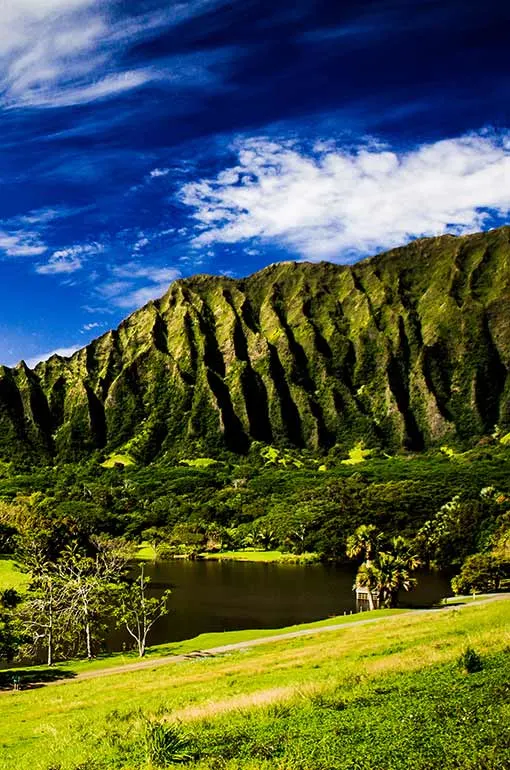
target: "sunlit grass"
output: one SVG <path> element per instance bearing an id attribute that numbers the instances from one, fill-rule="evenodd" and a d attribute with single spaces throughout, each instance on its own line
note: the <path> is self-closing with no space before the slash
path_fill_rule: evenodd
<path id="1" fill-rule="evenodd" d="M 199 727 L 206 724 L 215 731 L 216 720 L 229 713 L 237 720 L 240 712 L 253 713 L 254 727 L 266 712 L 260 710 L 287 704 L 292 711 L 339 688 L 349 697 L 350 692 L 373 694 L 376 686 L 383 689 L 387 677 L 423 671 L 455 662 L 468 642 L 483 656 L 503 650 L 510 642 L 509 616 L 510 600 L 500 600 L 484 604 L 474 603 L 463 608 L 448 608 L 428 613 L 408 613 L 385 618 L 376 624 L 357 624 L 338 631 L 286 640 L 207 659 L 196 659 L 157 668 L 118 674 L 25 692 L 11 692 L 0 695 L 0 769 L 7 770 L 22 768 L 45 770 L 53 764 L 67 770 L 94 757 L 101 768 L 136 768 L 131 764 L 109 764 L 113 738 L 104 737 L 113 727 L 126 737 L 139 712 Z M 238 768 L 277 767 L 254 758 L 229 765 Z M 303 756 L 303 763 L 281 767 L 312 767 Z M 406 700 L 399 701 L 399 708 L 405 711 Z M 457 697 L 462 697 L 461 678 Z"/>
<path id="2" fill-rule="evenodd" d="M 148 647 L 144 660 L 158 659 L 162 657 L 184 655 L 198 651 L 206 651 L 216 647 L 252 641 L 267 637 L 278 636 L 301 631 L 318 629 L 330 626 L 362 622 L 403 613 L 407 610 L 395 609 L 385 609 L 353 615 L 334 616 L 326 619 L 305 624 L 294 625 L 275 629 L 254 629 L 204 633 L 187 640 L 165 643 Z M 125 653 L 121 652 L 100 656 L 91 661 L 85 660 L 74 660 L 58 663 L 58 669 L 64 673 L 80 674 L 104 669 L 128 666 L 141 660 L 134 649 Z M 47 666 L 33 666 L 30 671 L 47 671 Z"/>
<path id="3" fill-rule="evenodd" d="M 125 467 L 135 465 L 135 461 L 130 455 L 126 454 L 113 454 L 102 463 L 102 467 L 107 468 L 112 468 L 117 465 L 121 465 Z"/>
<path id="4" fill-rule="evenodd" d="M 215 553 L 208 553 L 203 555 L 204 558 L 210 560 L 223 560 L 244 561 L 266 563 L 304 563 L 318 561 L 318 555 L 314 553 L 306 553 L 298 555 L 276 550 L 246 549 L 231 551 L 223 551 Z"/>
<path id="5" fill-rule="evenodd" d="M 30 577 L 25 573 L 20 572 L 11 558 L 4 556 L 0 556 L 0 592 L 10 588 L 14 588 L 18 590 L 22 590 L 27 585 Z"/>

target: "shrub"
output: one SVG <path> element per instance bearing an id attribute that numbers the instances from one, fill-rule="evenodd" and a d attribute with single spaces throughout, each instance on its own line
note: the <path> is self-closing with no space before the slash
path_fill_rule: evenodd
<path id="1" fill-rule="evenodd" d="M 166 767 L 171 763 L 184 762 L 189 761 L 192 757 L 190 751 L 190 741 L 188 737 L 184 735 L 178 726 L 151 719 L 145 721 L 144 737 L 146 758 L 148 763 L 151 763 L 157 767 Z"/>
<path id="2" fill-rule="evenodd" d="M 467 673 L 474 673 L 482 670 L 483 666 L 483 661 L 479 654 L 471 647 L 467 646 L 461 655 L 458 661 L 459 666 Z"/>

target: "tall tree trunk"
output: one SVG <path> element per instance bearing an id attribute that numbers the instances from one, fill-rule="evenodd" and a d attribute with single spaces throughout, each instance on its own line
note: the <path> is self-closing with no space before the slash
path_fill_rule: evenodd
<path id="1" fill-rule="evenodd" d="M 90 618 L 88 606 L 88 602 L 84 599 L 84 607 L 85 629 L 86 643 L 87 659 L 91 660 L 93 656 L 92 655 L 91 631 Z"/>
<path id="2" fill-rule="evenodd" d="M 50 580 L 48 588 L 49 593 L 48 616 L 47 639 L 47 665 L 52 667 L 53 663 L 53 589 L 51 579 Z"/>

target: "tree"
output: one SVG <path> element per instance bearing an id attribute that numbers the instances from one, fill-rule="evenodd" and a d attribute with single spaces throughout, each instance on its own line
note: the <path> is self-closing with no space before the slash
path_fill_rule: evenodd
<path id="1" fill-rule="evenodd" d="M 480 592 L 498 590 L 501 580 L 510 574 L 510 562 L 504 560 L 490 553 L 479 553 L 469 556 L 465 561 L 459 575 L 453 578 L 451 582 L 453 591 L 456 595 L 476 591 Z"/>
<path id="2" fill-rule="evenodd" d="M 55 571 L 54 565 L 47 563 L 41 569 L 39 573 L 32 579 L 25 597 L 19 608 L 19 618 L 24 635 L 27 640 L 27 651 L 31 657 L 36 657 L 43 646 L 46 652 L 46 661 L 48 666 L 53 665 L 55 657 L 55 650 L 57 646 L 62 644 L 69 617 L 65 583 Z"/>
<path id="3" fill-rule="evenodd" d="M 118 605 L 115 610 L 117 622 L 120 627 L 124 626 L 137 645 L 140 658 L 145 655 L 149 632 L 157 621 L 168 613 L 167 602 L 172 590 L 166 590 L 159 598 L 149 597 L 147 591 L 150 579 L 144 575 L 144 563 L 140 567 L 140 573 L 137 579 L 130 585 L 125 586 L 120 592 Z"/>
<path id="4" fill-rule="evenodd" d="M 398 537 L 391 539 L 385 550 L 376 551 L 377 545 L 383 542 L 383 536 L 374 525 L 362 525 L 347 540 L 347 552 L 352 558 L 364 554 L 365 560 L 358 570 L 355 583 L 355 588 L 367 588 L 370 609 L 374 609 L 373 593 L 377 593 L 380 607 L 392 607 L 396 606 L 399 591 L 404 590 L 408 591 L 412 589 L 416 582 L 411 573 L 419 564 L 419 560 L 410 550 L 404 538 Z"/>
<path id="5" fill-rule="evenodd" d="M 0 659 L 9 661 L 13 659 L 22 640 L 22 631 L 15 615 L 15 609 L 21 600 L 21 596 L 13 589 L 8 589 L 0 593 Z"/>
<path id="6" fill-rule="evenodd" d="M 352 558 L 362 556 L 366 562 L 372 561 L 382 541 L 382 535 L 375 525 L 361 525 L 356 530 L 347 540 L 346 549 L 347 557 Z"/>
<path id="7" fill-rule="evenodd" d="M 355 589 L 365 588 L 367 591 L 369 607 L 370 610 L 374 610 L 374 592 L 377 591 L 379 583 L 379 570 L 371 563 L 364 562 L 359 568 L 356 576 L 355 585 Z"/>
<path id="8" fill-rule="evenodd" d="M 381 552 L 377 558 L 377 588 L 379 595 L 379 607 L 395 607 L 397 604 L 398 594 L 401 590 L 410 591 L 416 585 L 416 581 L 411 574 L 411 569 L 414 562 L 414 557 L 406 557 L 402 554 L 387 552 Z"/>
<path id="9" fill-rule="evenodd" d="M 80 551 L 75 545 L 66 547 L 56 565 L 57 572 L 66 587 L 67 605 L 75 623 L 82 626 L 85 636 L 86 655 L 89 660 L 93 657 L 93 627 L 97 620 L 109 610 L 115 594 L 113 586 L 122 580 L 127 562 L 132 555 L 132 548 L 122 539 L 111 539 L 103 536 L 91 540 L 96 550 L 94 558 Z"/>

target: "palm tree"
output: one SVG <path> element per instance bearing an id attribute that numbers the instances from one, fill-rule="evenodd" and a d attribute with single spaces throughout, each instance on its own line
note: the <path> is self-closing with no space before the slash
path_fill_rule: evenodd
<path id="1" fill-rule="evenodd" d="M 397 603 L 398 594 L 400 590 L 410 591 L 415 586 L 416 580 L 411 576 L 411 571 L 417 564 L 416 557 L 402 553 L 382 552 L 378 555 L 376 568 L 377 572 L 377 589 L 379 593 L 379 605 L 386 607 L 395 607 Z"/>
<path id="2" fill-rule="evenodd" d="M 364 562 L 359 568 L 357 573 L 354 587 L 356 590 L 361 589 L 366 589 L 368 597 L 369 609 L 375 610 L 373 594 L 378 589 L 379 581 L 379 570 L 372 563 Z"/>
<path id="3" fill-rule="evenodd" d="M 406 540 L 401 536 L 398 536 L 391 539 L 389 545 L 389 550 L 388 552 L 404 560 L 409 570 L 416 570 L 422 563 L 418 555 L 410 551 L 410 547 Z"/>
<path id="4" fill-rule="evenodd" d="M 353 534 L 348 537 L 346 547 L 346 552 L 348 557 L 353 558 L 360 556 L 364 556 L 364 560 L 369 564 L 375 555 L 382 539 L 382 535 L 375 525 L 360 525 Z"/>
<path id="5" fill-rule="evenodd" d="M 276 537 L 274 531 L 267 528 L 259 529 L 256 535 L 257 541 L 266 551 L 270 550 L 275 543 Z"/>
<path id="6" fill-rule="evenodd" d="M 370 609 L 374 609 L 373 593 L 377 593 L 380 607 L 392 607 L 396 606 L 399 591 L 403 590 L 407 591 L 412 590 L 416 582 L 412 575 L 412 571 L 418 567 L 420 562 L 417 556 L 411 552 L 404 538 L 400 536 L 391 539 L 385 551 L 375 551 L 382 540 L 382 536 L 374 525 L 361 525 L 347 541 L 347 554 L 352 557 L 364 554 L 366 558 L 356 574 L 355 589 L 363 588 L 367 590 Z"/>

